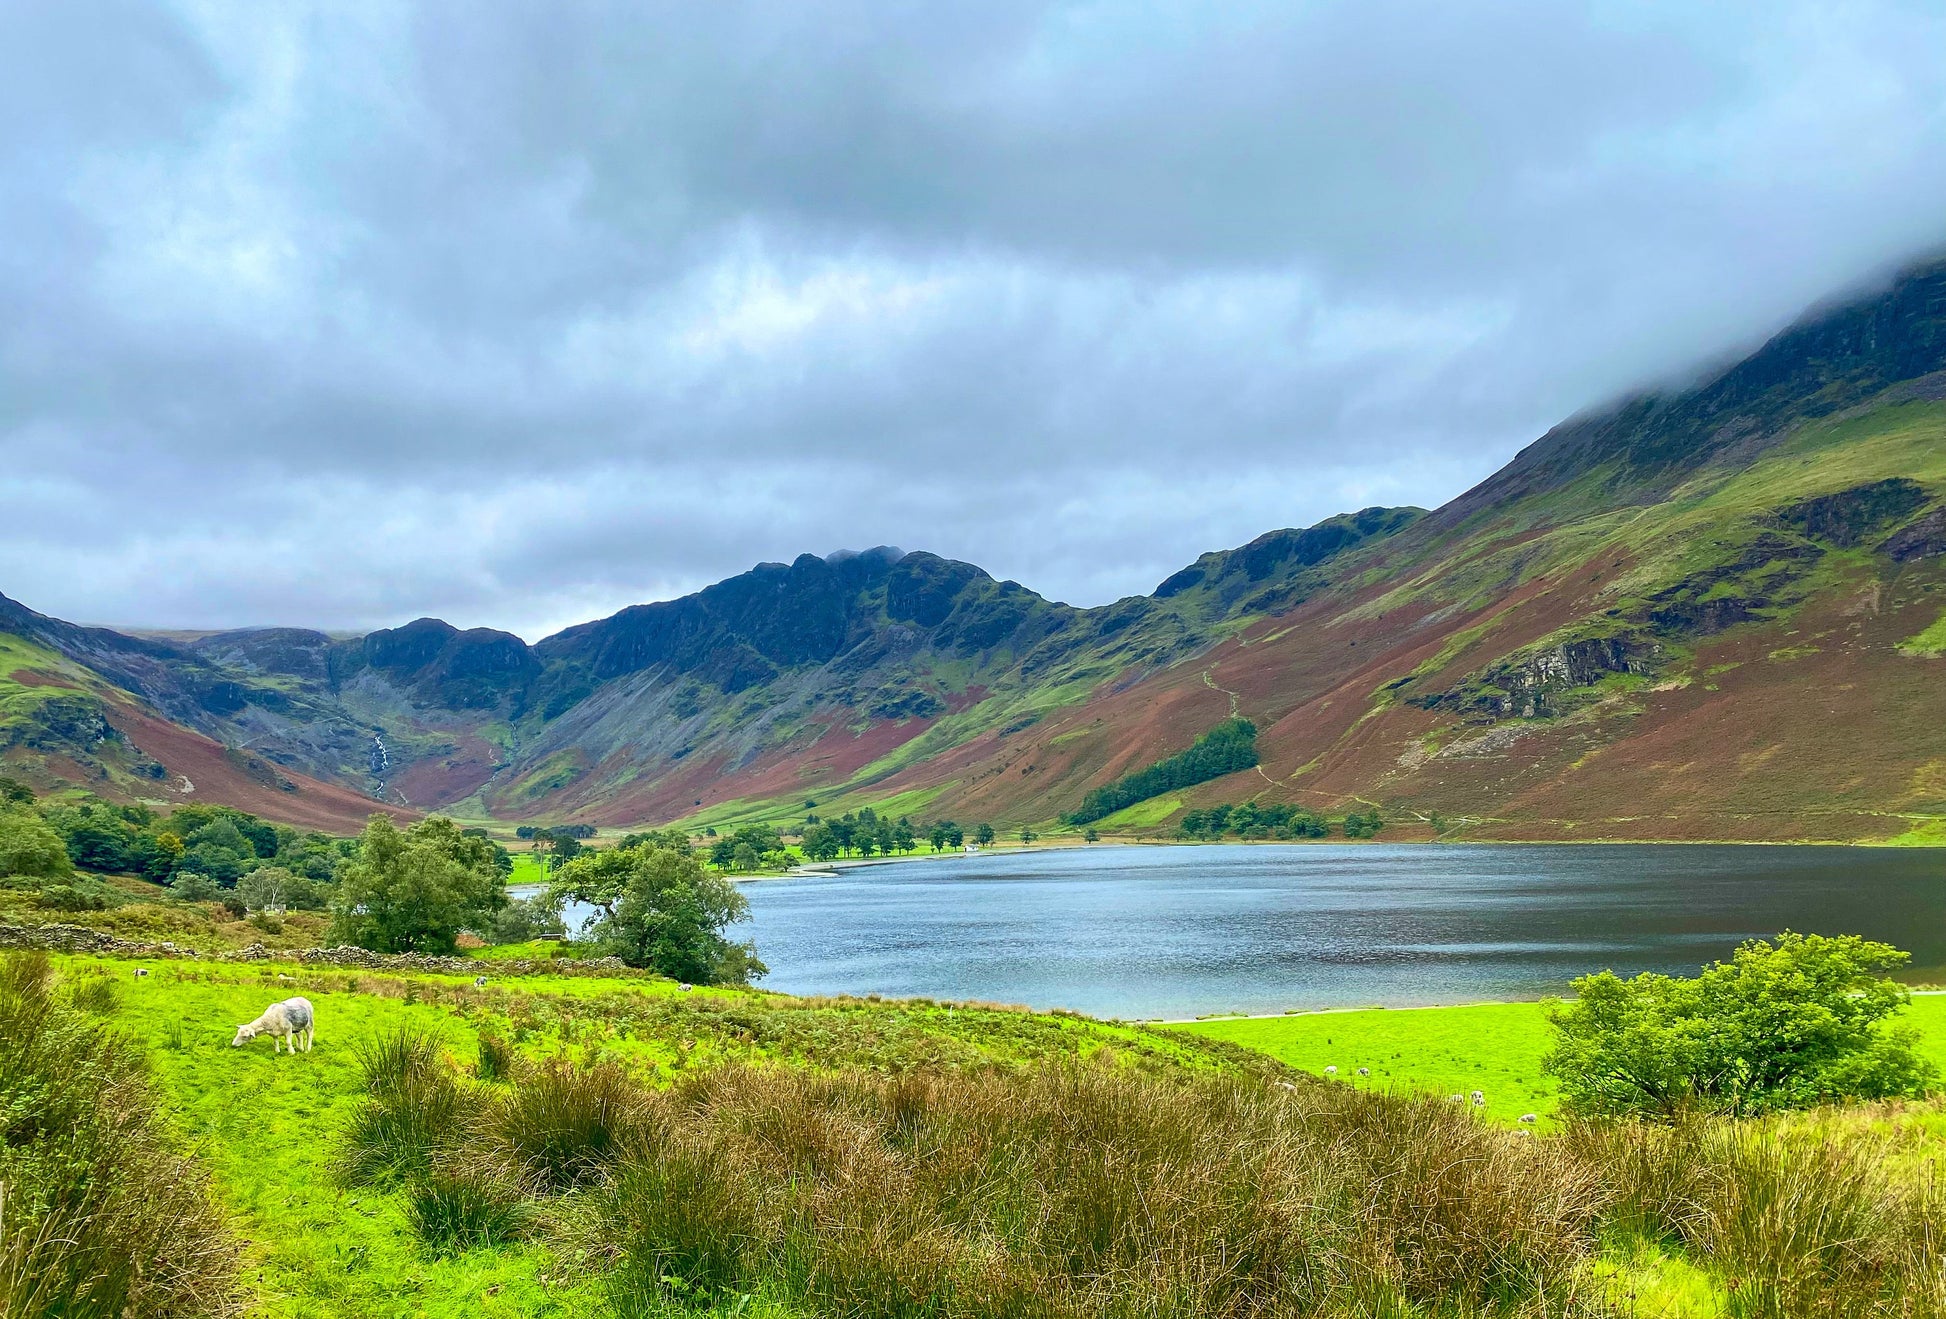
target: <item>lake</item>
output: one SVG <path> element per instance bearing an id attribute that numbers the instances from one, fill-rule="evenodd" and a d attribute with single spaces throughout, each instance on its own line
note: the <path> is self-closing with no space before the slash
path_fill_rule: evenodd
<path id="1" fill-rule="evenodd" d="M 1946 979 L 1946 855 L 1925 850 L 1707 845 L 1377 845 L 1095 847 L 931 858 L 743 885 L 753 916 L 735 935 L 754 939 L 771 972 L 763 986 L 797 994 L 866 993 L 1014 1002 L 1131 1019 L 1363 1005 L 1407 1006 L 1543 996 L 1589 970 L 1688 972 L 1748 939 L 1781 930 L 1863 934 L 1905 947 L 1931 979 Z"/>

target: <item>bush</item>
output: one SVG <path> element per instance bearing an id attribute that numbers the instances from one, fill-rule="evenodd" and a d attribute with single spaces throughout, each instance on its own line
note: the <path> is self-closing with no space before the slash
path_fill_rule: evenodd
<path id="1" fill-rule="evenodd" d="M 655 845 L 588 854 L 562 866 L 552 886 L 556 896 L 593 903 L 604 911 L 586 933 L 602 952 L 617 956 L 632 966 L 649 968 L 673 979 L 702 984 L 745 983 L 766 973 L 751 945 L 731 943 L 721 931 L 748 915 L 748 903 L 732 882 L 708 872 L 695 856 Z"/>
<path id="2" fill-rule="evenodd" d="M 94 889 L 70 884 L 50 884 L 41 888 L 36 900 L 37 905 L 43 908 L 68 912 L 102 911 L 110 906 L 109 899 L 102 893 Z"/>
<path id="3" fill-rule="evenodd" d="M 236 1314 L 242 1306 L 236 1276 L 239 1252 L 198 1168 L 175 1147 L 149 1085 L 139 1047 L 90 1022 L 53 997 L 48 959 L 37 953 L 12 955 L 0 962 L 0 1116 L 6 1123 L 0 1158 L 0 1314 L 78 1319 L 155 1319 Z"/>
<path id="4" fill-rule="evenodd" d="M 1640 1116 L 1669 1121 L 1689 1112 L 1744 1116 L 1842 1099 L 1908 1096 L 1924 1093 L 1935 1075 L 1931 1066 L 1913 1052 L 1913 1033 L 1890 1026 L 1888 1019 L 1905 1006 L 1910 994 L 1883 974 L 1908 959 L 1899 949 L 1850 936 L 1832 938 L 1785 933 L 1773 941 L 1751 940 L 1692 980 L 1645 973 L 1625 981 L 1608 972 L 1575 980 L 1576 1000 L 1551 1009 L 1556 1044 L 1543 1065 L 1560 1078 L 1564 1107 L 1571 1113 L 1595 1116 Z"/>

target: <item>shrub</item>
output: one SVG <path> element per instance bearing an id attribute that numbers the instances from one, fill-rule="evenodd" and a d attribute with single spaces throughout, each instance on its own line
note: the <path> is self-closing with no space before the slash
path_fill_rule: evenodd
<path id="1" fill-rule="evenodd" d="M 1557 1040 L 1544 1065 L 1560 1079 L 1565 1108 L 1583 1115 L 1646 1116 L 1669 1120 L 1691 1110 L 1738 1117 L 1848 1098 L 1876 1098 L 1922 1094 L 1933 1079 L 1933 1068 L 1913 1052 L 1913 1034 L 1890 1027 L 1888 1020 L 1909 1000 L 1908 991 L 1883 977 L 1908 954 L 1855 936 L 1827 937 L 1786 932 L 1773 941 L 1751 940 L 1692 980 L 1645 973 L 1625 981 L 1606 971 L 1574 981 L 1577 999 L 1550 1011 Z"/>
<path id="2" fill-rule="evenodd" d="M 104 894 L 77 885 L 65 884 L 52 884 L 42 887 L 36 899 L 38 906 L 48 909 L 70 912 L 101 911 L 111 905 Z"/>
<path id="3" fill-rule="evenodd" d="M 45 955 L 13 954 L 0 963 L 0 1118 L 5 1124 L 0 1160 L 0 1314 L 88 1319 L 160 1319 L 164 1316 L 225 1316 L 239 1312 L 238 1250 L 198 1168 L 173 1145 L 150 1088 L 139 1049 L 66 1007 L 50 991 L 51 975 Z"/>
<path id="4" fill-rule="evenodd" d="M 441 1060 L 439 1043 L 431 1037 L 401 1029 L 358 1052 L 368 1097 L 354 1113 L 344 1134 L 345 1154 L 340 1166 L 342 1175 L 352 1183 L 383 1183 L 427 1175 L 437 1154 L 449 1146 L 458 1135 L 467 1114 L 466 1096 Z"/>

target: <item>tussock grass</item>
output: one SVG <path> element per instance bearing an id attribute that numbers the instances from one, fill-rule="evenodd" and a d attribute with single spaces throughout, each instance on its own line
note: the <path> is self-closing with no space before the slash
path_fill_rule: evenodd
<path id="1" fill-rule="evenodd" d="M 520 1187 L 477 1170 L 441 1168 L 412 1184 L 406 1191 L 406 1215 L 413 1230 L 422 1242 L 437 1252 L 455 1252 L 498 1245 L 520 1239 L 533 1216 Z"/>
<path id="2" fill-rule="evenodd" d="M 120 1005 L 120 997 L 113 982 L 103 976 L 92 976 L 83 979 L 70 990 L 70 998 L 76 1008 L 102 1016 L 112 1015 Z"/>
<path id="3" fill-rule="evenodd" d="M 747 1068 L 725 1068 L 653 1097 L 641 1137 L 603 1191 L 602 1236 L 622 1252 L 614 1293 L 623 1313 L 648 1313 L 670 1280 L 686 1293 L 773 1288 L 812 1313 L 883 1316 L 1295 1315 L 1331 1311 L 1381 1313 L 1436 1303 L 1455 1313 L 1515 1313 L 1563 1299 L 1592 1240 L 1599 1193 L 1593 1176 L 1555 1149 L 1493 1130 L 1451 1107 L 1318 1085 L 1293 1093 L 1238 1079 L 1150 1077 L 1112 1066 L 1066 1066 L 1027 1072 L 873 1078 Z"/>
<path id="4" fill-rule="evenodd" d="M 1573 1125 L 1566 1141 L 1587 1164 L 1599 1170 L 1611 1199 L 1608 1232 L 1677 1247 L 1717 1276 L 1726 1289 L 1726 1313 L 1737 1319 L 1946 1315 L 1946 1203 L 1931 1163 L 1890 1130 L 1831 1111 L 1752 1122 L 1696 1122 L 1671 1128 L 1629 1123 Z"/>
<path id="5" fill-rule="evenodd" d="M 482 1032 L 477 1041 L 478 1054 L 474 1072 L 481 1081 L 500 1081 L 509 1079 L 513 1074 L 518 1057 L 516 1047 L 498 1036 Z"/>
<path id="6" fill-rule="evenodd" d="M 641 1127 L 642 1093 L 620 1068 L 608 1063 L 580 1069 L 561 1059 L 533 1068 L 512 1091 L 488 1103 L 472 1121 L 487 1157 L 498 1159 L 512 1175 L 551 1191 L 563 1191 L 599 1180 L 620 1156 L 625 1142 Z"/>
<path id="7" fill-rule="evenodd" d="M 358 1051 L 368 1097 L 353 1115 L 344 1133 L 345 1154 L 340 1173 L 353 1184 L 380 1184 L 429 1175 L 434 1157 L 456 1137 L 467 1112 L 466 1098 L 453 1074 L 442 1064 L 440 1043 L 432 1036 L 400 1028 Z"/>
<path id="8" fill-rule="evenodd" d="M 224 1316 L 238 1312 L 237 1247 L 198 1167 L 175 1148 L 164 1130 L 141 1056 L 132 1044 L 92 1023 L 56 997 L 47 956 L 28 952 L 0 958 L 0 1199 L 0 1313 L 12 1319 L 147 1319 L 151 1316 Z M 94 980 L 69 997 L 83 999 L 106 980 Z"/>

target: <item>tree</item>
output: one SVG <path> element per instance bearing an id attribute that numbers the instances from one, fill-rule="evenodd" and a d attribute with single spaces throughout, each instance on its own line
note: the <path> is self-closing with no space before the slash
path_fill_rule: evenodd
<path id="1" fill-rule="evenodd" d="M 1884 977 L 1909 956 L 1893 947 L 1854 936 L 1827 937 L 1786 932 L 1773 941 L 1752 940 L 1690 980 L 1648 973 L 1624 980 L 1607 971 L 1575 980 L 1576 999 L 1549 1010 L 1556 1041 L 1543 1066 L 1560 1079 L 1564 1106 L 1573 1114 L 1670 1118 L 1692 1110 L 1740 1117 L 1839 1099 L 1908 1096 L 1925 1092 L 1934 1070 L 1913 1051 L 1914 1032 L 1888 1023 L 1909 999 L 1908 991 Z"/>
<path id="2" fill-rule="evenodd" d="M 176 873 L 170 886 L 172 895 L 185 902 L 213 902 L 222 896 L 223 890 L 211 877 L 194 871 L 183 870 Z"/>
<path id="3" fill-rule="evenodd" d="M 0 875 L 19 875 L 44 879 L 63 879 L 73 876 L 73 865 L 61 837 L 36 812 L 16 807 L 11 809 L 0 809 Z"/>
<path id="4" fill-rule="evenodd" d="M 820 862 L 833 860 L 841 853 L 836 835 L 828 825 L 814 824 L 806 828 L 800 839 L 800 848 L 806 859 Z"/>
<path id="5" fill-rule="evenodd" d="M 646 848 L 607 854 L 621 859 L 613 865 L 622 882 L 612 913 L 599 919 L 588 933 L 601 948 L 634 966 L 648 968 L 675 979 L 696 983 L 745 983 L 767 972 L 751 945 L 731 943 L 721 931 L 747 916 L 747 902 L 730 881 L 709 872 L 695 857 L 666 849 Z"/>
<path id="6" fill-rule="evenodd" d="M 976 826 L 974 838 L 976 843 L 981 846 L 986 846 L 992 844 L 995 838 L 995 833 L 990 824 L 982 823 Z"/>
<path id="7" fill-rule="evenodd" d="M 1100 834 L 1098 829 L 1091 826 L 1084 830 L 1083 837 L 1085 843 L 1094 843 L 1100 840 Z"/>
<path id="8" fill-rule="evenodd" d="M 561 904 L 549 890 L 530 898 L 512 900 L 495 917 L 488 938 L 491 944 L 523 943 L 538 939 L 563 937 L 566 933 Z"/>
<path id="9" fill-rule="evenodd" d="M 1019 831 L 1018 835 L 1022 844 L 1030 844 L 1038 839 L 1039 835 L 1029 827 L 1022 827 Z"/>
<path id="10" fill-rule="evenodd" d="M 361 838 L 358 856 L 343 869 L 333 904 L 332 937 L 380 952 L 452 952 L 461 930 L 489 931 L 493 917 L 506 903 L 505 883 L 486 840 L 464 836 L 450 819 L 429 816 L 402 833 L 384 816 L 374 814 Z"/>
<path id="11" fill-rule="evenodd" d="M 1343 826 L 1346 839 L 1368 839 L 1376 836 L 1384 826 L 1384 821 L 1377 809 L 1373 808 L 1367 813 L 1352 812 L 1345 817 Z"/>
<path id="12" fill-rule="evenodd" d="M 236 894 L 247 910 L 254 911 L 270 909 L 321 909 L 325 905 L 324 896 L 314 882 L 281 866 L 263 866 L 244 876 L 236 885 Z"/>

